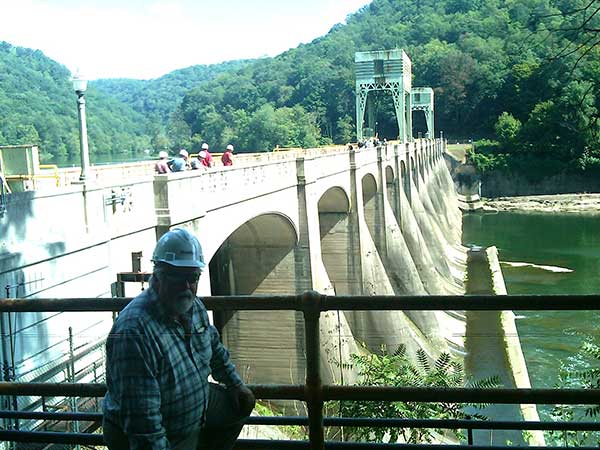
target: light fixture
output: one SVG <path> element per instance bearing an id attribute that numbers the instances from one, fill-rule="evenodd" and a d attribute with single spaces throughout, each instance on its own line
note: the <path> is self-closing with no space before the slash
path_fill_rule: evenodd
<path id="1" fill-rule="evenodd" d="M 81 173 L 79 178 L 80 182 L 86 182 L 88 178 L 90 165 L 89 158 L 89 154 L 87 134 L 86 116 L 85 109 L 85 92 L 87 88 L 87 79 L 78 72 L 72 77 L 73 88 L 77 96 L 79 126 L 80 142 L 81 168 Z"/>

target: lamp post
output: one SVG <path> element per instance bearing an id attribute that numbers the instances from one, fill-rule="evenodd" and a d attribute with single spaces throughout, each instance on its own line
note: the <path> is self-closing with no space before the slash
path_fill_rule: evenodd
<path id="1" fill-rule="evenodd" d="M 89 154 L 85 108 L 85 100 L 84 96 L 87 88 L 87 80 L 78 73 L 72 78 L 73 88 L 77 96 L 78 115 L 79 123 L 80 145 L 81 173 L 79 179 L 82 182 L 86 182 L 88 178 L 90 165 L 89 158 Z"/>

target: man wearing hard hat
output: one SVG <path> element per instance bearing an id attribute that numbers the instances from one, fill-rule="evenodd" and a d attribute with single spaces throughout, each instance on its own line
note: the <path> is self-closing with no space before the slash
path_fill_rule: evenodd
<path id="1" fill-rule="evenodd" d="M 119 315 L 109 335 L 106 345 L 107 367 L 107 393 L 103 402 L 104 418 L 103 428 L 105 440 L 110 450 L 162 450 L 231 449 L 255 403 L 254 395 L 243 383 L 220 340 L 218 332 L 209 322 L 207 310 L 196 294 L 199 279 L 205 264 L 202 249 L 197 238 L 184 229 L 173 229 L 160 237 L 153 254 L 154 269 L 149 288 L 137 296 Z M 208 383 L 209 374 L 221 384 Z"/>
<path id="2" fill-rule="evenodd" d="M 156 162 L 155 167 L 155 172 L 159 174 L 165 174 L 171 172 L 171 171 L 168 164 L 168 153 L 165 151 L 160 151 L 159 154 L 159 160 Z"/>
<path id="3" fill-rule="evenodd" d="M 189 153 L 184 149 L 180 149 L 178 157 L 174 158 L 171 165 L 171 170 L 174 172 L 184 171 L 189 169 Z"/>
<path id="4" fill-rule="evenodd" d="M 233 161 L 232 156 L 234 148 L 232 144 L 228 144 L 230 145 L 227 145 L 226 149 L 221 158 L 221 159 L 223 166 L 231 166 L 233 165 Z"/>
<path id="5" fill-rule="evenodd" d="M 207 143 L 203 143 L 202 145 L 200 154 L 201 162 L 203 165 L 209 168 L 214 166 L 214 163 L 213 158 L 210 152 L 209 151 L 209 147 Z"/>

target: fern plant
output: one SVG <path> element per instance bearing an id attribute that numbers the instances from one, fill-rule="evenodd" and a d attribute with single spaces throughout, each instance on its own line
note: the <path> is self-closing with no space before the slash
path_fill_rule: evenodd
<path id="1" fill-rule="evenodd" d="M 466 383 L 463 366 L 447 353 L 442 353 L 433 363 L 422 349 L 417 350 L 415 363 L 408 357 L 405 346 L 401 345 L 391 355 L 384 346 L 380 354 L 351 355 L 353 365 L 357 368 L 359 375 L 358 385 L 365 386 L 430 387 L 469 387 L 490 388 L 499 386 L 499 378 L 494 376 L 480 380 L 475 383 Z M 440 402 L 436 403 L 406 402 L 363 401 L 359 402 L 342 402 L 340 406 L 340 415 L 344 417 L 429 419 L 463 419 L 469 416 L 484 420 L 486 417 L 480 414 L 466 414 L 461 404 Z M 360 428 L 346 428 L 346 437 L 356 441 L 379 442 L 386 440 L 390 442 L 403 441 L 407 443 L 433 442 L 434 432 L 443 433 L 441 429 L 400 428 L 392 427 L 362 427 Z M 453 433 L 460 439 L 462 434 L 458 430 Z M 478 408 L 483 405 L 469 405 Z"/>

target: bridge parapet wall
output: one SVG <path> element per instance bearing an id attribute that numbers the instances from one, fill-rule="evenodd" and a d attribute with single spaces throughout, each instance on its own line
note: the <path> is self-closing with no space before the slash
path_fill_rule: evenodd
<path id="1" fill-rule="evenodd" d="M 207 212 L 262 196 L 288 188 L 297 184 L 297 170 L 294 155 L 288 155 L 277 159 L 266 158 L 262 159 L 257 158 L 251 163 L 219 170 L 181 172 L 154 176 L 155 204 L 158 224 L 163 227 L 184 223 L 204 216 Z"/>

